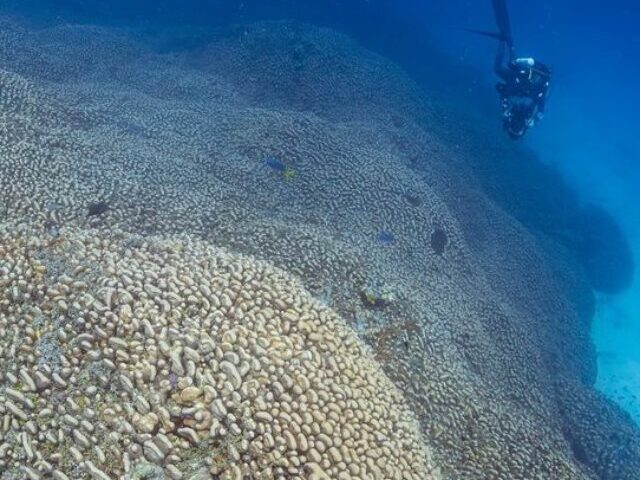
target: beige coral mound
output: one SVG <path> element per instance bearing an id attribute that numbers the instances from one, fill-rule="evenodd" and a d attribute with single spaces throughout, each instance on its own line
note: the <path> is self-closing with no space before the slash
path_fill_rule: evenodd
<path id="1" fill-rule="evenodd" d="M 275 479 L 435 479 L 415 421 L 401 397 L 344 322 L 331 311 L 314 302 L 297 281 L 269 265 L 185 238 L 143 238 L 117 232 L 105 237 L 95 232 L 67 231 L 54 240 L 37 238 L 28 228 L 0 228 L 0 415 L 3 421 L 0 436 L 0 469 L 11 478 L 149 478 L 172 478 Z"/>

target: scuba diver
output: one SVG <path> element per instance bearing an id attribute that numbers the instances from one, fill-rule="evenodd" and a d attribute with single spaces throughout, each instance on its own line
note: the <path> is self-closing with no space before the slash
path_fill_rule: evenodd
<path id="1" fill-rule="evenodd" d="M 501 80 L 496 87 L 500 95 L 503 114 L 503 126 L 511 138 L 516 139 L 522 137 L 530 127 L 543 118 L 545 104 L 549 90 L 551 71 L 547 66 L 531 58 L 515 57 L 511 54 L 505 65 L 505 42 L 501 41 L 496 58 L 494 68 Z"/>
<path id="2" fill-rule="evenodd" d="M 503 126 L 508 135 L 513 139 L 521 138 L 535 122 L 543 119 L 545 104 L 549 92 L 551 73 L 550 67 L 532 58 L 516 56 L 512 38 L 508 13 L 505 0 L 493 0 L 493 6 L 499 33 L 473 31 L 476 33 L 498 39 L 499 43 L 494 65 L 494 69 L 501 81 L 496 86 L 500 96 L 503 118 Z"/>

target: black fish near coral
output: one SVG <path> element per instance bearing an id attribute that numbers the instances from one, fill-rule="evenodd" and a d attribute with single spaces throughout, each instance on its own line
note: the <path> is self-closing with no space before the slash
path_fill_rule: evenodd
<path id="1" fill-rule="evenodd" d="M 415 207 L 418 207 L 422 206 L 423 202 L 421 198 L 416 195 L 405 193 L 404 195 L 403 193 L 403 197 L 411 206 Z"/>
<path id="2" fill-rule="evenodd" d="M 88 210 L 87 217 L 98 216 L 103 214 L 109 210 L 109 204 L 103 201 L 99 201 L 101 202 L 92 203 L 88 206 Z"/>
<path id="3" fill-rule="evenodd" d="M 443 255 L 445 251 L 446 247 L 448 243 L 448 238 L 446 232 L 439 228 L 434 230 L 431 236 L 430 243 L 432 250 L 438 255 Z"/>

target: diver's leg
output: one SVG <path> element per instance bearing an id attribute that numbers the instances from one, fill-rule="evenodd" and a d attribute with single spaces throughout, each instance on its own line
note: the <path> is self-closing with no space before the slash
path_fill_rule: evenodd
<path id="1" fill-rule="evenodd" d="M 494 63 L 494 69 L 497 73 L 502 67 L 504 62 L 505 52 L 505 43 L 504 41 L 500 41 L 498 47 Z"/>
<path id="2" fill-rule="evenodd" d="M 501 78 L 506 81 L 509 76 L 509 71 L 508 67 L 505 62 L 506 56 L 506 49 L 507 45 L 505 41 L 500 41 L 499 44 L 494 63 L 494 69 L 497 75 Z"/>
<path id="3" fill-rule="evenodd" d="M 495 17 L 497 25 L 504 40 L 512 51 L 513 48 L 513 43 L 510 24 L 509 16 L 506 3 L 506 0 L 493 0 L 493 4 Z"/>

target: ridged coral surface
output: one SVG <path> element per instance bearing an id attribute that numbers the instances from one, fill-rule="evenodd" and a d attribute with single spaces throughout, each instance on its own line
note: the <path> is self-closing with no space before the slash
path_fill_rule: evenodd
<path id="1" fill-rule="evenodd" d="M 0 395 L 2 480 L 46 477 L 49 468 L 73 478 L 161 478 L 160 473 L 190 479 L 249 473 L 257 478 L 352 479 L 430 478 L 513 480 L 635 480 L 640 467 L 639 430 L 612 404 L 592 390 L 596 357 L 588 336 L 593 297 L 581 265 L 561 241 L 516 219 L 499 198 L 516 197 L 525 205 L 551 204 L 552 192 L 527 188 L 527 176 L 501 177 L 500 160 L 537 173 L 537 162 L 488 131 L 443 112 L 434 96 L 421 90 L 396 66 L 333 31 L 288 22 L 250 24 L 220 30 L 147 32 L 69 24 L 29 30 L 13 19 L 0 20 L 0 179 L 2 340 Z M 382 231 L 394 241 L 379 242 Z"/>
<path id="2" fill-rule="evenodd" d="M 425 463 L 426 453 L 415 421 L 400 395 L 354 335 L 334 313 L 317 304 L 298 284 L 283 273 L 263 263 L 239 257 L 201 243 L 180 239 L 145 239 L 114 233 L 109 238 L 97 234 L 68 232 L 58 239 L 41 241 L 34 233 L 3 227 L 0 236 L 0 354 L 3 361 L 1 408 L 4 414 L 0 469 L 31 478 L 50 473 L 55 479 L 90 477 L 103 479 L 149 471 L 172 478 L 194 478 L 211 473 L 226 478 L 364 478 L 413 479 L 432 478 Z"/>

